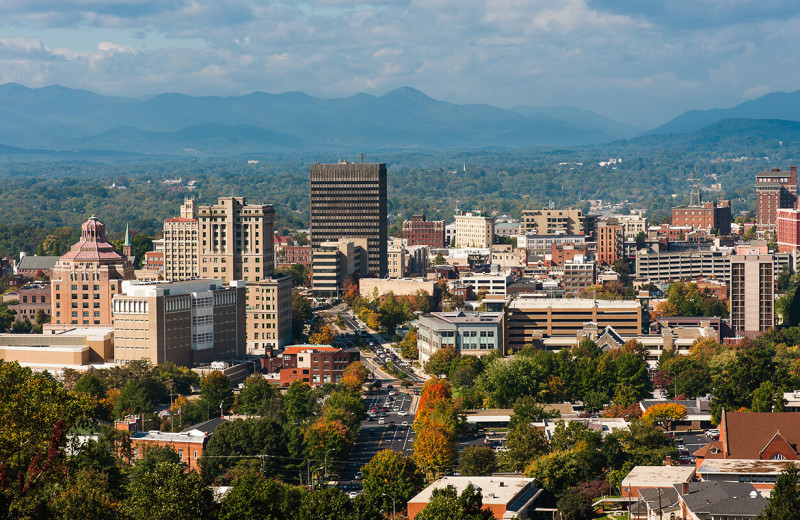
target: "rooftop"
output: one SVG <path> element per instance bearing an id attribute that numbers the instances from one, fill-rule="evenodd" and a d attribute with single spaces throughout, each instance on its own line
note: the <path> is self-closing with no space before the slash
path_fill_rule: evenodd
<path id="1" fill-rule="evenodd" d="M 750 474 L 777 475 L 781 473 L 787 465 L 795 463 L 795 461 L 785 460 L 759 460 L 737 459 L 705 459 L 697 470 L 701 475 L 722 474 Z"/>
<path id="2" fill-rule="evenodd" d="M 588 309 L 592 307 L 596 307 L 600 309 L 617 309 L 624 308 L 632 310 L 641 308 L 640 303 L 634 300 L 596 300 L 587 298 L 581 299 L 526 298 L 525 298 L 521 298 L 511 302 L 508 308 L 517 309 L 545 309 L 550 307 L 560 309 Z"/>
<path id="3" fill-rule="evenodd" d="M 131 438 L 135 440 L 166 442 L 177 442 L 200 443 L 206 442 L 207 434 L 198 430 L 191 430 L 178 433 L 164 432 L 156 430 L 150 430 L 152 431 L 134 433 Z"/>
<path id="4" fill-rule="evenodd" d="M 290 346 L 285 349 L 282 354 L 287 355 L 293 355 L 298 354 L 303 352 L 314 351 L 337 351 L 341 349 L 329 345 L 309 344 L 304 344 L 302 345 L 296 345 Z"/>
<path id="5" fill-rule="evenodd" d="M 677 483 L 690 482 L 695 475 L 695 468 L 691 466 L 635 466 L 622 481 L 622 487 L 666 487 L 671 486 Z"/>
<path id="6" fill-rule="evenodd" d="M 429 502 L 434 489 L 444 489 L 449 485 L 454 487 L 459 495 L 471 483 L 476 487 L 481 489 L 484 505 L 510 505 L 518 495 L 522 493 L 533 484 L 533 479 L 516 476 L 505 475 L 503 476 L 446 476 L 436 481 L 411 499 L 409 503 L 425 503 Z"/>
<path id="7" fill-rule="evenodd" d="M 767 500 L 758 492 L 752 484 L 748 483 L 717 481 L 689 482 L 689 492 L 681 495 L 683 501 L 691 512 L 699 517 L 704 517 L 703 514 L 712 515 L 756 516 L 763 511 L 767 504 Z M 680 484 L 674 486 L 680 493 Z"/>

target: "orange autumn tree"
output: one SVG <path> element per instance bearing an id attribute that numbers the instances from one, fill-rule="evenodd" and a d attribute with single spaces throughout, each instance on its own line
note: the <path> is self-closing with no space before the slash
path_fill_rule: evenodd
<path id="1" fill-rule="evenodd" d="M 326 325 L 322 329 L 321 331 L 312 335 L 309 339 L 309 344 L 331 345 L 335 341 L 337 334 L 333 329 Z"/>
<path id="2" fill-rule="evenodd" d="M 642 415 L 642 420 L 651 424 L 656 424 L 662 427 L 664 430 L 669 431 L 673 423 L 685 419 L 687 416 L 686 406 L 675 403 L 658 403 L 648 408 Z"/>
<path id="3" fill-rule="evenodd" d="M 456 446 L 449 432 L 437 425 L 430 423 L 420 430 L 414 444 L 414 459 L 419 466 L 425 469 L 428 473 L 438 474 L 442 468 L 452 466 L 455 462 L 457 455 Z"/>
<path id="4" fill-rule="evenodd" d="M 437 475 L 443 467 L 452 466 L 455 462 L 457 455 L 456 447 L 457 431 L 460 424 L 460 408 L 452 399 L 452 395 L 450 383 L 443 379 L 432 377 L 423 386 L 414 424 L 414 428 L 418 435 L 414 445 L 414 458 L 418 465 L 430 474 Z"/>
<path id="5" fill-rule="evenodd" d="M 361 390 L 362 386 L 366 381 L 369 376 L 369 370 L 359 361 L 355 361 L 349 365 L 344 371 L 340 383 L 347 389 L 354 392 L 357 392 Z"/>

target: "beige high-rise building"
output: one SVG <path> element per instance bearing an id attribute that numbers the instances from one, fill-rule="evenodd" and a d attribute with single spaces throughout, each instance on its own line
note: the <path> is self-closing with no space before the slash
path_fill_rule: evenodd
<path id="1" fill-rule="evenodd" d="M 473 247 L 474 248 L 490 248 L 493 242 L 494 234 L 494 218 L 481 211 L 465 212 L 457 211 L 455 215 L 456 233 L 455 237 L 456 241 L 456 247 L 463 248 Z"/>
<path id="2" fill-rule="evenodd" d="M 165 280 L 172 281 L 188 280 L 199 278 L 199 224 L 197 218 L 193 199 L 186 199 L 181 207 L 180 216 L 167 219 L 163 225 L 164 275 Z"/>
<path id="3" fill-rule="evenodd" d="M 737 335 L 744 335 L 750 337 L 754 337 L 774 326 L 774 304 L 775 268 L 773 255 L 767 254 L 754 254 L 750 255 L 730 255 L 730 319 L 731 327 Z"/>
<path id="4" fill-rule="evenodd" d="M 96 218 L 92 217 L 82 224 L 81 239 L 64 255 L 58 261 L 52 271 L 51 286 L 51 315 L 53 324 L 92 325 L 111 325 L 114 321 L 111 304 L 113 295 L 122 291 L 122 280 L 132 280 L 134 276 L 134 268 L 131 262 L 125 255 L 118 253 L 106 238 L 105 225 Z"/>
<path id="5" fill-rule="evenodd" d="M 114 358 L 116 364 L 126 364 L 134 360 L 147 359 L 156 365 L 171 362 L 185 366 L 238 357 L 245 353 L 245 321 L 246 291 L 244 281 L 235 281 L 226 286 L 222 281 L 205 279 L 179 282 L 151 283 L 128 281 L 123 283 L 122 293 L 114 296 L 113 305 L 115 319 L 114 330 Z"/>
<path id="6" fill-rule="evenodd" d="M 581 209 L 568 209 L 564 210 L 546 209 L 541 209 L 537 210 L 523 210 L 520 223 L 522 234 L 532 234 L 535 232 L 540 235 L 580 235 L 587 234 L 586 225 L 586 218 Z"/>
<path id="7" fill-rule="evenodd" d="M 220 197 L 217 204 L 200 206 L 197 211 L 200 235 L 199 257 L 200 277 L 220 278 L 226 282 L 233 280 L 243 280 L 247 282 L 258 282 L 272 276 L 274 263 L 273 245 L 274 209 L 272 205 L 262 204 L 246 204 L 244 197 Z"/>
<path id="8" fill-rule="evenodd" d="M 388 278 L 403 278 L 406 273 L 406 248 L 402 246 L 389 246 L 387 249 Z"/>
<path id="9" fill-rule="evenodd" d="M 274 207 L 266 204 L 247 204 L 243 197 L 221 197 L 216 204 L 195 206 L 193 200 L 187 200 L 181 208 L 181 216 L 165 222 L 165 271 L 171 274 L 175 280 L 204 278 L 218 278 L 227 283 L 237 280 L 245 281 L 247 292 L 246 319 L 247 353 L 260 354 L 268 347 L 277 348 L 288 344 L 292 337 L 291 295 L 291 276 L 274 276 Z M 171 249 L 173 253 L 171 264 L 167 265 L 166 252 Z"/>

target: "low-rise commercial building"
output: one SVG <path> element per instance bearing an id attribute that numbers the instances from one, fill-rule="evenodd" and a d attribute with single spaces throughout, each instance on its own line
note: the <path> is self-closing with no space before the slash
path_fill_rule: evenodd
<path id="1" fill-rule="evenodd" d="M 593 323 L 600 329 L 610 326 L 621 335 L 640 335 L 642 330 L 642 307 L 638 302 L 627 300 L 614 301 L 587 299 L 556 299 L 518 298 L 508 305 L 506 345 L 509 350 L 519 349 L 533 341 L 555 336 L 574 337 L 582 330 L 587 322 Z"/>
<path id="2" fill-rule="evenodd" d="M 494 476 L 446 476 L 436 481 L 407 502 L 408 520 L 413 520 L 423 510 L 430 500 L 434 490 L 452 486 L 460 496 L 470 483 L 475 487 L 480 489 L 483 497 L 483 508 L 491 512 L 497 520 L 526 519 L 535 517 L 534 510 L 543 490 L 533 486 L 535 480 L 515 475 L 503 475 Z"/>
<path id="3" fill-rule="evenodd" d="M 317 386 L 328 383 L 338 383 L 341 379 L 346 368 L 352 363 L 361 359 L 358 350 L 347 350 L 327 345 L 295 345 L 287 348 L 270 362 L 266 363 L 270 372 L 278 374 L 278 381 L 280 386 L 285 387 L 296 381 L 304 382 L 313 386 Z"/>
<path id="4" fill-rule="evenodd" d="M 9 362 L 16 362 L 35 371 L 47 371 L 58 379 L 66 368 L 79 371 L 85 371 L 91 368 L 106 368 L 114 359 L 114 338 L 113 329 L 109 327 L 91 327 L 89 328 L 75 328 L 64 331 L 58 330 L 46 330 L 44 334 L 0 334 L 0 359 Z"/>
<path id="5" fill-rule="evenodd" d="M 462 355 L 482 356 L 496 350 L 503 351 L 503 333 L 504 313 L 460 311 L 455 312 L 436 312 L 422 315 L 418 319 L 418 327 L 417 338 L 420 363 L 424 363 L 440 348 L 451 346 Z"/>

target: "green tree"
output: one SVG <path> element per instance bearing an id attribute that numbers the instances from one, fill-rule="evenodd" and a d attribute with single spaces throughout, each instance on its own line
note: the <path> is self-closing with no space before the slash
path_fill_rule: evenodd
<path id="1" fill-rule="evenodd" d="M 303 423 L 313 416 L 317 407 L 316 397 L 313 390 L 309 384 L 301 381 L 292 381 L 284 396 L 284 405 L 287 418 L 290 422 Z"/>
<path id="2" fill-rule="evenodd" d="M 494 516 L 491 511 L 483 508 L 481 491 L 476 489 L 471 482 L 459 496 L 454 487 L 448 485 L 445 489 L 434 489 L 428 503 L 424 509 L 415 516 L 416 520 L 492 520 Z"/>
<path id="3" fill-rule="evenodd" d="M 528 424 L 522 423 L 517 425 L 508 432 L 506 444 L 508 451 L 502 452 L 500 456 L 500 465 L 507 471 L 517 472 L 522 470 L 534 459 L 548 452 L 549 448 L 548 442 L 543 433 L 532 425 Z"/>
<path id="4" fill-rule="evenodd" d="M 228 377 L 220 371 L 215 370 L 203 377 L 200 384 L 201 388 L 201 398 L 208 406 L 212 414 L 221 409 L 222 404 L 222 411 L 229 411 L 234 402 L 234 395 Z"/>
<path id="5" fill-rule="evenodd" d="M 559 518 L 565 520 L 592 520 L 595 515 L 591 502 L 584 494 L 578 493 L 570 493 L 560 498 L 557 503 L 557 508 L 559 512 Z"/>
<path id="6" fill-rule="evenodd" d="M 379 452 L 366 464 L 362 467 L 363 481 L 363 494 L 368 501 L 384 511 L 390 511 L 392 506 L 391 500 L 386 495 L 395 499 L 396 503 L 401 505 L 401 508 L 424 487 L 424 476 L 415 463 L 413 459 L 391 449 L 386 449 Z"/>
<path id="7" fill-rule="evenodd" d="M 785 411 L 786 402 L 783 396 L 783 389 L 771 381 L 764 381 L 753 393 L 750 410 L 754 412 L 781 412 Z"/>
<path id="8" fill-rule="evenodd" d="M 462 475 L 471 476 L 490 475 L 498 470 L 497 457 L 495 451 L 491 448 L 487 446 L 467 446 L 461 453 L 459 459 L 459 470 Z"/>
<path id="9" fill-rule="evenodd" d="M 211 518 L 215 510 L 215 506 L 211 491 L 196 472 L 185 472 L 182 465 L 168 462 L 160 462 L 150 471 L 145 472 L 141 477 L 131 483 L 128 496 L 124 504 L 125 511 L 133 518 L 148 518 L 156 520 L 191 520 Z"/>
<path id="10" fill-rule="evenodd" d="M 166 389 L 162 383 L 150 377 L 143 379 L 130 379 L 121 391 L 113 410 L 114 416 L 120 418 L 132 414 L 140 414 L 151 413 L 157 404 L 164 401 L 166 397 Z"/>
<path id="11" fill-rule="evenodd" d="M 294 495 L 301 499 L 305 492 L 296 487 L 297 493 L 293 493 L 292 487 L 283 484 L 275 480 L 268 479 L 257 471 L 253 470 L 240 475 L 232 482 L 230 491 L 226 494 L 222 502 L 219 516 L 219 520 L 282 520 L 286 518 L 291 518 L 299 507 L 299 502 L 295 499 Z"/>
<path id="12" fill-rule="evenodd" d="M 221 424 L 210 438 L 200 461 L 204 476 L 214 478 L 230 468 L 241 459 L 226 458 L 228 456 L 252 456 L 256 460 L 256 456 L 264 454 L 281 454 L 287 452 L 287 437 L 281 424 L 269 418 L 264 417 L 257 419 L 239 419 Z M 286 466 L 281 459 L 261 461 L 272 468 L 280 470 Z"/>
<path id="13" fill-rule="evenodd" d="M 246 379 L 240 392 L 236 397 L 236 409 L 238 413 L 253 415 L 266 415 L 269 410 L 274 409 L 274 405 L 279 401 L 279 390 L 266 379 L 257 374 L 251 376 Z"/>
<path id="14" fill-rule="evenodd" d="M 446 262 L 445 258 L 441 252 L 439 252 L 434 259 L 432 263 L 436 266 L 445 264 Z"/>
<path id="15" fill-rule="evenodd" d="M 797 464 L 788 464 L 779 476 L 771 493 L 767 506 L 758 518 L 762 520 L 800 520 L 800 469 Z"/>
<path id="16" fill-rule="evenodd" d="M 553 411 L 547 411 L 544 405 L 538 403 L 534 396 L 520 396 L 514 403 L 513 410 L 513 414 L 509 423 L 509 428 L 513 429 L 519 424 L 529 424 L 547 418 L 557 418 L 560 414 L 557 410 Z"/>
<path id="17" fill-rule="evenodd" d="M 448 374 L 452 363 L 459 355 L 453 345 L 449 345 L 436 350 L 424 365 L 424 369 L 427 374 L 432 375 Z"/>

